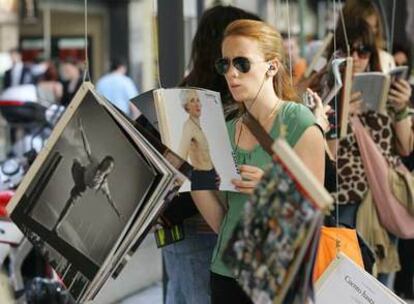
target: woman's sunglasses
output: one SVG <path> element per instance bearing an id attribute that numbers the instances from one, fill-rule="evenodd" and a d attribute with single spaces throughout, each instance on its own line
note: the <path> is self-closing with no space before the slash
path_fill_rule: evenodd
<path id="1" fill-rule="evenodd" d="M 225 57 L 224 58 L 220 58 L 216 60 L 215 64 L 215 68 L 218 74 L 223 75 L 224 75 L 228 72 L 230 68 L 230 64 L 232 64 L 236 69 L 242 73 L 248 73 L 250 70 L 252 62 L 247 58 L 245 57 L 236 57 L 231 60 L 229 58 Z"/>
<path id="2" fill-rule="evenodd" d="M 362 59 L 366 59 L 370 56 L 372 52 L 372 48 L 369 47 L 364 45 L 356 45 L 358 46 L 353 46 L 350 50 L 351 57 L 354 52 L 357 52 L 359 58 L 360 57 Z"/>

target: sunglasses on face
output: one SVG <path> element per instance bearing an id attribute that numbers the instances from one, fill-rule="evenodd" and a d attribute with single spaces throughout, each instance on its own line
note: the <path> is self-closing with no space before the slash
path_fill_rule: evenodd
<path id="1" fill-rule="evenodd" d="M 236 57 L 232 59 L 232 60 L 226 57 L 222 58 L 220 58 L 216 60 L 215 64 L 215 68 L 218 74 L 223 75 L 224 75 L 229 71 L 231 63 L 239 72 L 243 73 L 247 73 L 249 72 L 251 68 L 251 64 L 256 63 L 258 62 L 251 62 L 248 58 L 244 57 Z"/>
<path id="2" fill-rule="evenodd" d="M 353 46 L 350 50 L 351 57 L 354 52 L 357 52 L 359 58 L 360 57 L 362 59 L 366 59 L 371 55 L 372 51 L 373 50 L 369 47 L 364 45 L 356 45 L 358 46 Z"/>

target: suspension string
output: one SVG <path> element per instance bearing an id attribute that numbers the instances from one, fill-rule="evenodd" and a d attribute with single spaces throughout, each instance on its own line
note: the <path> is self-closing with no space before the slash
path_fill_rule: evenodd
<path id="1" fill-rule="evenodd" d="M 393 50 L 394 40 L 395 21 L 396 6 L 396 2 L 397 1 L 393 0 L 392 16 L 391 27 L 390 40 L 389 47 L 389 51 L 392 55 Z"/>
<path id="2" fill-rule="evenodd" d="M 159 29 L 157 25 L 156 24 L 154 16 L 156 9 L 156 1 L 158 0 L 153 0 L 152 3 L 152 8 L 153 14 L 152 23 L 153 41 L 153 45 L 158 47 L 156 48 L 155 49 L 156 71 L 156 79 L 158 87 L 158 88 L 162 88 L 160 72 L 159 50 L 159 41 L 157 44 L 157 42 L 159 38 L 158 32 L 159 34 Z"/>
<path id="3" fill-rule="evenodd" d="M 352 54 L 350 54 L 350 47 L 347 33 L 344 16 L 342 8 L 338 11 L 340 11 L 340 18 L 343 30 L 346 46 L 347 50 L 346 50 L 348 58 L 349 56 L 350 58 Z M 335 28 L 337 27 L 335 25 L 334 29 L 334 33 L 336 32 Z M 335 47 L 335 52 L 336 50 L 336 45 Z"/>
<path id="4" fill-rule="evenodd" d="M 338 96 L 335 94 L 334 103 L 335 110 L 334 115 L 334 122 L 336 131 L 335 158 L 335 165 L 338 169 L 338 146 L 339 141 L 338 114 Z M 337 24 L 336 17 L 337 10 L 336 5 L 336 0 L 333 0 L 333 11 L 334 25 L 333 29 L 334 33 L 333 38 L 334 50 L 333 55 L 334 53 L 334 60 L 337 56 L 336 33 L 336 28 Z M 339 228 L 339 207 L 338 198 L 335 201 L 336 208 L 335 209 L 335 213 L 336 228 Z M 336 233 L 336 256 L 339 257 L 340 249 L 341 246 L 338 231 Z M 336 169 L 335 179 L 336 177 L 336 194 L 338 191 L 338 172 Z M 343 21 L 344 33 L 346 33 L 345 24 Z M 349 48 L 348 41 L 346 40 L 348 52 L 349 54 Z M 341 17 L 343 20 L 342 8 L 341 10 Z"/>
<path id="5" fill-rule="evenodd" d="M 293 87 L 293 75 L 292 56 L 292 51 L 291 40 L 290 21 L 290 11 L 289 0 L 287 0 L 286 4 L 287 6 L 287 13 L 288 31 L 288 35 L 289 47 L 288 51 L 289 55 L 289 64 L 290 78 L 291 84 Z"/>
<path id="6" fill-rule="evenodd" d="M 87 4 L 87 0 L 84 0 L 84 30 L 85 28 L 84 35 L 85 33 L 84 41 L 85 45 L 84 49 L 85 57 L 84 67 L 83 82 L 90 81 L 91 81 L 90 73 L 89 69 L 89 65 L 88 46 L 88 36 L 87 38 L 88 32 L 88 14 L 87 9 L 88 5 Z"/>

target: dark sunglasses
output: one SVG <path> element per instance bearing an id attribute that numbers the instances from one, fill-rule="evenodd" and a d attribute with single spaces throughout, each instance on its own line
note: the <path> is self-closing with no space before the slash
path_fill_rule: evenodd
<path id="1" fill-rule="evenodd" d="M 364 59 L 368 58 L 371 54 L 372 52 L 372 48 L 369 47 L 364 45 L 356 45 L 358 46 L 353 46 L 350 50 L 351 57 L 354 52 L 357 52 L 358 56 L 363 59 Z"/>
<path id="2" fill-rule="evenodd" d="M 220 58 L 215 61 L 215 68 L 218 74 L 223 75 L 224 75 L 228 72 L 230 68 L 230 64 L 231 64 L 239 71 L 243 73 L 247 73 L 249 72 L 251 68 L 251 64 L 255 63 L 257 62 L 250 62 L 249 58 L 243 57 L 236 57 L 231 60 L 229 58 L 225 57 L 224 58 Z"/>

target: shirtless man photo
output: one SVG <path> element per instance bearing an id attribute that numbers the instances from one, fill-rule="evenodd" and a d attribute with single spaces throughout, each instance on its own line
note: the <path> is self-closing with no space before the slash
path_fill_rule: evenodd
<path id="1" fill-rule="evenodd" d="M 194 168 L 191 179 L 191 189 L 196 190 L 219 189 L 220 178 L 215 169 L 211 158 L 208 141 L 201 127 L 200 122 L 201 112 L 202 106 L 199 98 L 195 90 L 184 90 L 181 97 L 181 103 L 184 109 L 189 115 L 183 126 L 182 136 L 178 150 L 178 154 L 185 160 L 189 159 Z"/>

